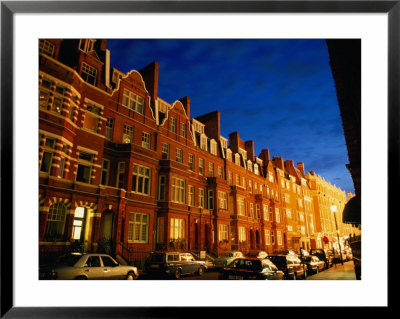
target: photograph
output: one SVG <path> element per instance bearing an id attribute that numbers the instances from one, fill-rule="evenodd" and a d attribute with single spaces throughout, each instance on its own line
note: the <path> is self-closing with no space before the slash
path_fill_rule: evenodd
<path id="1" fill-rule="evenodd" d="M 380 308 L 389 310 L 389 226 L 395 195 L 399 161 L 398 134 L 399 27 L 400 7 L 397 1 L 177 1 L 10 1 L 1 3 L 1 249 L 0 318 L 176 318 L 194 315 L 235 316 L 258 310 L 309 313 L 310 307 L 323 307 L 339 314 L 342 307 Z"/>
<path id="2" fill-rule="evenodd" d="M 39 230 L 39 280 L 105 280 L 109 279 L 144 280 L 361 280 L 361 39 L 73 39 L 39 39 Z"/>

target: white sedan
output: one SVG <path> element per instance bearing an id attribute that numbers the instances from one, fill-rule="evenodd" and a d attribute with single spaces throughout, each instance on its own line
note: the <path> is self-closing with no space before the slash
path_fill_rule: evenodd
<path id="1" fill-rule="evenodd" d="M 139 275 L 136 267 L 127 265 L 121 265 L 110 256 L 106 254 L 102 254 L 90 253 L 86 254 L 76 253 L 71 253 L 60 257 L 54 265 L 48 265 L 39 268 L 39 279 L 56 279 L 63 280 L 80 279 L 84 280 L 88 279 L 95 280 L 121 279 L 132 280 L 137 279 Z"/>

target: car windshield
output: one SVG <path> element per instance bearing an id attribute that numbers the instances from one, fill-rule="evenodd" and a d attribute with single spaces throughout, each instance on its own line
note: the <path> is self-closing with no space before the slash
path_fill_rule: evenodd
<path id="1" fill-rule="evenodd" d="M 67 266 L 71 266 L 75 265 L 75 264 L 82 256 L 83 255 L 73 254 L 68 254 L 70 255 L 65 255 L 60 257 L 57 262 L 58 265 Z"/>
<path id="2" fill-rule="evenodd" d="M 228 257 L 233 257 L 234 256 L 234 252 L 227 252 L 223 254 L 225 255 L 223 256 Z"/>
<path id="3" fill-rule="evenodd" d="M 163 254 L 151 254 L 149 259 L 151 263 L 152 262 L 160 263 L 164 262 L 164 259 L 165 255 Z"/>

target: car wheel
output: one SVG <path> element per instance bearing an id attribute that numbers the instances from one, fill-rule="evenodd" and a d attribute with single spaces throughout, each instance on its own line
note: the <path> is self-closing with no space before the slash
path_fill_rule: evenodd
<path id="1" fill-rule="evenodd" d="M 126 277 L 126 280 L 135 280 L 136 279 L 136 275 L 132 272 L 129 272 Z"/>
<path id="2" fill-rule="evenodd" d="M 74 279 L 78 280 L 87 280 L 87 277 L 83 276 L 79 276 Z"/>
<path id="3" fill-rule="evenodd" d="M 200 266 L 197 273 L 199 275 L 197 276 L 202 276 L 204 272 L 204 268 L 201 266 Z"/>
<path id="4" fill-rule="evenodd" d="M 178 269 L 176 269 L 174 273 L 174 277 L 175 279 L 179 279 L 181 276 L 181 271 Z"/>

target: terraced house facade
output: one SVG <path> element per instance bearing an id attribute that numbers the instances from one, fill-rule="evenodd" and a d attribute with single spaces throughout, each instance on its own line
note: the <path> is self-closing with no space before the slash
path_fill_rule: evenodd
<path id="1" fill-rule="evenodd" d="M 176 250 L 205 251 L 216 254 L 235 249 L 243 251 L 258 249 L 270 252 L 292 249 L 323 247 L 333 243 L 324 241 L 323 223 L 326 219 L 321 207 L 314 175 L 305 173 L 304 164 L 285 161 L 280 157 L 271 158 L 267 147 L 257 156 L 254 152 L 254 141 L 242 141 L 237 131 L 224 138 L 220 133 L 220 112 L 215 111 L 196 118 L 190 118 L 190 97 L 184 97 L 170 104 L 158 96 L 159 63 L 155 62 L 138 71 L 133 70 L 125 74 L 110 66 L 110 53 L 106 46 L 107 40 L 81 39 L 41 39 L 39 43 L 39 248 L 41 257 L 76 249 L 87 251 L 105 251 L 139 264 L 152 250 Z M 341 192 L 330 191 L 333 203 L 340 194 L 339 210 L 343 210 L 346 199 Z M 342 236 L 351 234 L 353 229 L 343 228 Z"/>

